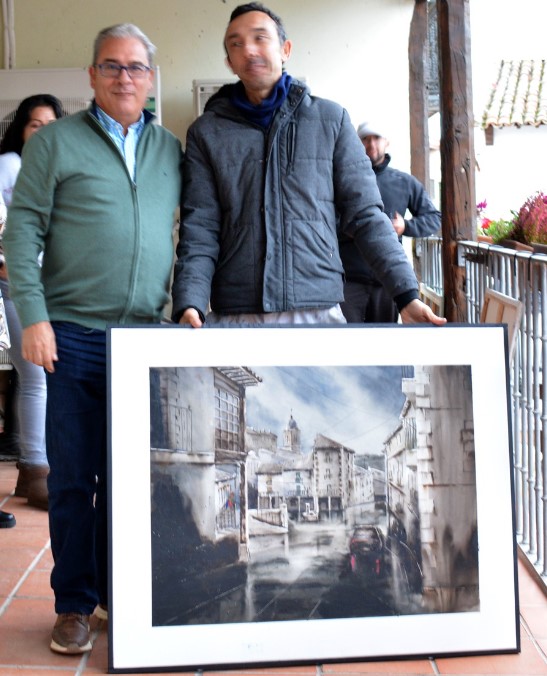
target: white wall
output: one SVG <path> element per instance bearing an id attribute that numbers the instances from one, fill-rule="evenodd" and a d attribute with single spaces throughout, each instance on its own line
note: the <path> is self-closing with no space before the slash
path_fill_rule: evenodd
<path id="1" fill-rule="evenodd" d="M 137 24 L 158 46 L 157 62 L 161 68 L 163 123 L 183 139 L 193 116 L 192 79 L 230 78 L 231 74 L 224 62 L 222 40 L 231 10 L 241 2 L 234 0 L 167 0 L 140 2 L 133 0 L 96 0 L 92 3 L 75 0 L 26 0 L 15 3 L 16 68 L 35 68 L 85 67 L 90 63 L 93 38 L 99 30 L 114 23 L 129 21 Z M 336 100 L 347 107 L 355 125 L 370 115 L 385 120 L 392 136 L 392 149 L 402 170 L 408 168 L 408 35 L 414 0 L 272 0 L 268 5 L 282 17 L 293 44 L 293 53 L 287 70 L 295 76 L 305 76 L 315 94 Z"/>
<path id="2" fill-rule="evenodd" d="M 91 4 L 76 0 L 23 0 L 15 3 L 16 68 L 86 67 L 90 62 L 93 37 L 102 27 L 122 21 L 132 21 L 141 27 L 159 47 L 157 59 L 162 75 L 163 123 L 184 140 L 187 127 L 193 118 L 192 79 L 224 79 L 232 76 L 224 63 L 222 38 L 230 13 L 240 0 L 161 0 L 157 2 L 136 2 L 132 0 L 96 0 Z M 410 165 L 408 97 L 408 34 L 415 0 L 272 0 L 271 5 L 283 18 L 294 47 L 288 70 L 293 75 L 306 77 L 314 93 L 337 100 L 347 108 L 355 125 L 367 117 L 381 120 L 389 130 L 393 165 L 407 171 Z M 480 120 L 501 58 L 545 58 L 544 34 L 547 23 L 547 2 L 543 0 L 522 0 L 510 11 L 497 0 L 470 0 L 474 111 L 476 120 Z M 487 199 L 492 208 L 491 217 L 501 217 L 510 203 L 513 209 L 521 205 L 522 195 L 536 189 L 523 174 L 528 168 L 535 177 L 546 174 L 544 164 L 530 164 L 537 136 L 531 144 L 526 133 L 517 136 L 516 146 L 508 145 L 502 161 L 489 162 L 484 153 L 481 136 L 477 136 L 476 151 L 481 171 L 477 175 L 477 200 Z M 547 155 L 542 146 L 535 156 Z M 0 47 L 5 38 L 0 30 Z"/>
<path id="3" fill-rule="evenodd" d="M 488 205 L 485 215 L 494 220 L 502 218 L 510 219 L 512 210 L 517 211 L 528 196 L 539 190 L 547 191 L 547 128 L 533 129 L 529 127 L 495 130 L 493 146 L 486 146 L 484 132 L 479 126 L 493 86 L 496 81 L 501 60 L 546 59 L 544 28 L 547 23 L 547 2 L 543 0 L 519 0 L 518 11 L 505 11 L 496 0 L 470 0 L 472 68 L 472 83 L 475 132 L 476 180 L 476 203 L 486 200 Z M 437 149 L 430 153 L 431 175 L 438 191 L 440 187 L 440 156 Z M 437 114 L 430 121 L 430 145 L 438 147 L 440 135 L 440 122 Z"/>
<path id="4" fill-rule="evenodd" d="M 481 129 L 476 131 L 476 157 L 477 161 L 476 182 L 476 194 L 478 202 L 486 200 L 488 205 L 484 215 L 494 220 L 502 218 L 508 220 L 512 218 L 511 211 L 517 211 L 527 198 L 537 191 L 547 192 L 547 127 L 536 128 L 528 126 L 519 128 L 511 127 L 494 130 L 494 146 L 485 146 L 484 141 L 484 134 Z"/>
<path id="5" fill-rule="evenodd" d="M 506 5 L 498 0 L 470 0 L 472 48 L 473 94 L 475 105 L 476 119 L 480 119 L 489 95 L 491 86 L 496 78 L 500 59 L 546 59 L 545 30 L 547 23 L 547 2 L 543 0 L 519 0 L 517 4 Z"/>
<path id="6" fill-rule="evenodd" d="M 521 0 L 514 6 L 505 6 L 497 0 L 470 0 L 474 112 L 476 124 L 479 125 L 502 59 L 545 59 L 547 55 L 545 39 L 545 27 L 547 23 L 547 2 L 543 0 Z M 483 132 L 478 128 L 475 137 L 475 150 L 478 167 L 476 174 L 476 191 L 477 201 L 488 200 L 486 215 L 492 219 L 509 218 L 511 210 L 518 210 L 527 197 L 541 189 L 547 193 L 547 128 L 535 129 L 527 128 L 495 130 L 493 146 L 485 146 Z"/>

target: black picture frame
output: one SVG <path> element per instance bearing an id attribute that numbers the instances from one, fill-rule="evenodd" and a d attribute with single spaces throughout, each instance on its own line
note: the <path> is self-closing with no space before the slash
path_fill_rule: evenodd
<path id="1" fill-rule="evenodd" d="M 507 344 L 507 328 L 501 325 L 397 326 L 356 326 L 185 329 L 177 326 L 113 328 L 109 330 L 110 545 L 109 671 L 173 670 L 415 657 L 518 652 L 519 648 Z"/>

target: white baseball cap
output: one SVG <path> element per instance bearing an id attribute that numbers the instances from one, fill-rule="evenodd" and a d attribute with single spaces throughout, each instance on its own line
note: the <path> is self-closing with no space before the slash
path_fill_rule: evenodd
<path id="1" fill-rule="evenodd" d="M 374 122 L 369 121 L 365 121 L 359 125 L 357 129 L 357 133 L 360 138 L 363 138 L 367 136 L 376 136 L 384 138 L 388 138 L 387 137 L 383 130 L 381 125 L 378 125 Z"/>

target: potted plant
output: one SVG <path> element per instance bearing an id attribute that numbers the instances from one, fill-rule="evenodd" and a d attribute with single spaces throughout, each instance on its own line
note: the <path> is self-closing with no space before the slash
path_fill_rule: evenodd
<path id="1" fill-rule="evenodd" d="M 500 244 L 503 240 L 507 240 L 511 236 L 514 226 L 513 220 L 499 219 L 496 220 L 484 219 L 485 223 L 482 227 L 483 236 L 487 236 L 489 241 L 494 244 Z"/>
<path id="2" fill-rule="evenodd" d="M 514 213 L 511 220 L 501 218 L 494 220 L 484 216 L 483 212 L 487 205 L 486 199 L 477 205 L 477 217 L 478 221 L 477 234 L 477 241 L 497 244 L 509 238 L 514 227 Z"/>
<path id="3" fill-rule="evenodd" d="M 539 191 L 527 199 L 521 207 L 515 219 L 515 226 L 511 237 L 516 240 L 530 246 L 533 251 L 543 253 L 547 253 L 547 195 Z"/>

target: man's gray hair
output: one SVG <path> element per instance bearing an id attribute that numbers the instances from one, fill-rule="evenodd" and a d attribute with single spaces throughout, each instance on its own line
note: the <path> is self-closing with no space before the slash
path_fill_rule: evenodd
<path id="1" fill-rule="evenodd" d="M 135 38 L 141 41 L 147 52 L 149 64 L 148 65 L 152 66 L 154 56 L 156 51 L 156 47 L 142 31 L 136 25 L 129 23 L 124 23 L 108 27 L 100 31 L 97 36 L 94 43 L 93 60 L 93 64 L 96 64 L 100 50 L 104 41 L 110 38 Z"/>

